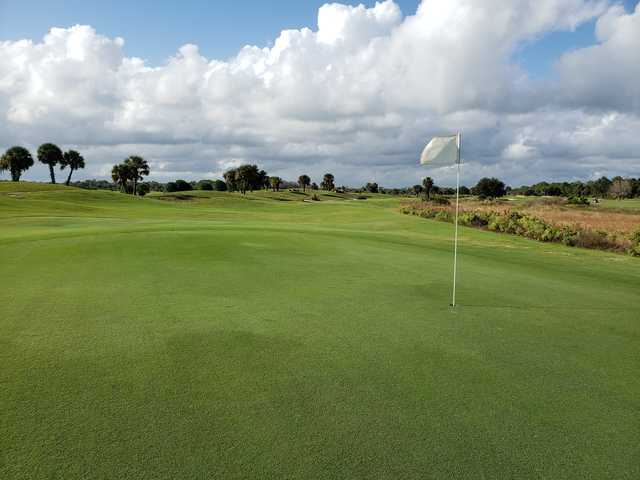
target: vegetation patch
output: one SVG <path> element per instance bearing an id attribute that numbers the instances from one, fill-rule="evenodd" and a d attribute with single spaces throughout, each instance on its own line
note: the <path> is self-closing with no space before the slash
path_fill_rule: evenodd
<path id="1" fill-rule="evenodd" d="M 542 214 L 540 208 L 523 206 L 519 207 L 510 205 L 506 202 L 463 202 L 460 209 L 459 222 L 462 225 L 503 233 L 512 234 L 543 242 L 561 243 L 568 246 L 588 248 L 640 255 L 640 216 L 628 214 L 632 219 L 625 226 L 625 230 L 633 232 L 626 234 L 616 229 L 599 228 L 598 223 L 601 213 L 592 211 L 589 215 L 594 216 L 588 221 L 577 222 L 575 213 L 569 209 L 557 209 L 552 214 L 548 207 Z M 455 218 L 455 210 L 453 206 L 432 201 L 430 202 L 406 202 L 401 207 L 401 213 L 448 222 L 453 222 Z M 585 214 L 577 216 L 582 219 Z"/>

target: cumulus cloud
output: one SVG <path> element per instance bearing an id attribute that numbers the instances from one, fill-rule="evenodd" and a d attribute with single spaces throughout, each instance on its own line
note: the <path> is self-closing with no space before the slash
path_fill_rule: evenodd
<path id="1" fill-rule="evenodd" d="M 634 12 L 627 14 L 621 5 L 615 5 L 608 9 L 597 21 L 595 31 L 599 44 L 567 53 L 560 60 L 557 66 L 561 79 L 562 97 L 573 105 L 581 108 L 590 107 L 640 113 L 640 61 L 638 61 L 640 49 L 640 4 L 637 4 Z"/>
<path id="2" fill-rule="evenodd" d="M 640 162 L 630 157 L 640 144 L 632 133 L 639 120 L 638 62 L 633 59 L 640 46 L 640 10 L 630 13 L 599 0 L 423 0 L 415 14 L 405 17 L 393 1 L 387 0 L 370 7 L 327 4 L 319 8 L 317 29 L 283 30 L 270 47 L 245 46 L 228 62 L 204 58 L 196 45 L 184 45 L 161 66 L 151 66 L 143 60 L 126 56 L 124 39 L 103 36 L 87 25 L 52 29 L 39 44 L 29 40 L 0 43 L 0 138 L 0 147 L 20 143 L 33 147 L 46 140 L 81 149 L 91 166 L 84 176 L 107 175 L 111 163 L 134 152 L 149 157 L 156 179 L 214 177 L 229 167 L 248 160 L 284 177 L 295 178 L 302 172 L 318 177 L 328 170 L 336 174 L 339 183 L 357 184 L 372 180 L 388 185 L 414 184 L 425 172 L 416 165 L 418 153 L 429 135 L 463 129 L 465 141 L 464 157 L 468 182 L 488 173 L 515 182 L 533 181 L 543 177 L 588 177 L 596 171 L 631 172 Z M 556 80 L 534 83 L 510 59 L 517 48 L 555 30 L 571 30 L 596 17 L 597 45 L 568 53 L 558 60 Z M 434 173 L 440 183 L 450 182 L 454 174 L 446 169 Z"/>

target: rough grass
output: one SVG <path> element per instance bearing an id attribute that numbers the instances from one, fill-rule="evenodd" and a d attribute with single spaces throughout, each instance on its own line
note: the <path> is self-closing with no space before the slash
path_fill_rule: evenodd
<path id="1" fill-rule="evenodd" d="M 614 211 L 606 208 L 574 206 L 567 205 L 565 200 L 560 198 L 523 199 L 519 198 L 494 201 L 481 201 L 473 199 L 464 199 L 459 206 L 462 220 L 469 216 L 507 218 L 511 212 L 517 212 L 526 216 L 535 223 L 537 228 L 553 229 L 555 233 L 551 235 L 536 231 L 529 232 L 526 228 L 506 232 L 519 234 L 529 238 L 546 241 L 555 241 L 580 247 L 625 252 L 631 252 L 638 243 L 633 240 L 640 229 L 640 213 L 631 209 Z M 452 221 L 456 206 L 452 204 L 438 204 L 434 202 L 420 202 L 404 200 L 402 211 L 427 218 Z M 492 224 L 470 222 L 473 226 L 486 227 L 492 230 L 501 231 L 501 228 L 492 228 Z"/>
<path id="2" fill-rule="evenodd" d="M 367 201 L 278 202 L 256 193 L 250 197 L 210 192 L 196 202 L 167 202 L 152 198 L 136 199 L 117 193 L 61 189 L 40 192 L 36 185 L 23 197 L 0 194 L 0 479 L 260 478 L 577 478 L 640 478 L 639 445 L 640 271 L 637 258 L 570 248 L 465 228 L 461 230 L 459 309 L 450 310 L 451 225 L 398 214 L 397 200 L 373 196 Z"/>
<path id="3" fill-rule="evenodd" d="M 597 206 L 587 207 L 566 205 L 564 199 L 554 199 L 528 200 L 523 203 L 501 202 L 493 202 L 489 203 L 477 201 L 466 201 L 462 204 L 463 209 L 472 210 L 488 211 L 492 209 L 506 211 L 514 209 L 528 213 L 555 225 L 568 225 L 596 231 L 600 230 L 628 236 L 640 228 L 640 212 L 635 212 L 632 207 L 619 211 L 612 211 L 608 208 L 601 208 Z M 622 206 L 628 201 L 621 201 Z"/>

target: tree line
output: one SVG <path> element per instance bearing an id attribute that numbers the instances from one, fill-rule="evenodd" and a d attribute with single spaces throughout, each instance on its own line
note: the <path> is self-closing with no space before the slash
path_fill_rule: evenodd
<path id="1" fill-rule="evenodd" d="M 596 180 L 584 182 L 580 181 L 568 182 L 541 182 L 528 186 L 523 186 L 516 188 L 510 188 L 508 193 L 530 196 L 553 196 L 576 197 L 619 198 L 629 198 L 640 197 L 640 178 L 626 178 L 619 176 L 614 177 L 610 180 L 606 175 Z"/>
<path id="2" fill-rule="evenodd" d="M 48 166 L 52 185 L 56 183 L 55 167 L 59 166 L 61 170 L 69 169 L 69 173 L 65 182 L 66 186 L 70 184 L 73 172 L 77 170 L 85 168 L 85 161 L 82 155 L 78 152 L 74 150 L 69 150 L 64 152 L 56 145 L 52 143 L 46 143 L 39 146 L 37 150 L 37 158 L 39 162 Z M 21 146 L 14 146 L 6 150 L 6 151 L 0 158 L 0 172 L 9 171 L 12 181 L 16 182 L 20 180 L 22 174 L 34 165 L 34 160 L 29 150 Z"/>
<path id="3" fill-rule="evenodd" d="M 86 180 L 73 183 L 77 187 L 93 189 L 118 189 L 123 192 L 135 195 L 144 195 L 150 191 L 178 192 L 197 189 L 238 192 L 245 194 L 254 190 L 269 189 L 276 192 L 284 188 L 295 188 L 331 191 L 345 191 L 422 196 L 429 201 L 435 195 L 455 195 L 455 188 L 437 186 L 431 177 L 425 177 L 421 183 L 408 188 L 383 188 L 373 181 L 359 189 L 337 188 L 333 173 L 325 173 L 319 185 L 306 174 L 300 175 L 296 182 L 287 181 L 278 176 L 269 175 L 255 164 L 246 164 L 227 170 L 223 175 L 224 180 L 202 180 L 195 182 L 177 180 L 164 184 L 157 182 L 142 182 L 150 173 L 149 163 L 142 157 L 134 155 L 129 157 L 123 162 L 113 166 L 111 173 L 112 184 L 103 180 Z M 567 182 L 540 182 L 529 186 L 525 185 L 515 188 L 510 187 L 497 178 L 482 178 L 474 187 L 460 186 L 460 195 L 475 195 L 481 198 L 497 198 L 509 194 L 531 196 L 561 196 L 580 199 L 587 197 L 608 198 L 629 198 L 640 197 L 640 178 L 625 178 L 617 176 L 610 179 L 604 176 L 596 180 Z M 49 168 L 51 183 L 56 183 L 56 167 L 69 171 L 65 184 L 70 185 L 74 171 L 85 168 L 85 160 L 81 154 L 74 150 L 63 151 L 54 143 L 44 143 L 37 148 L 36 159 Z M 23 173 L 35 164 L 30 151 L 22 146 L 12 146 L 0 158 L 0 172 L 9 171 L 12 181 L 19 181 Z"/>
<path id="4" fill-rule="evenodd" d="M 297 182 L 288 182 L 277 176 L 270 176 L 256 165 L 251 164 L 243 165 L 227 170 L 223 175 L 226 190 L 246 194 L 247 190 L 251 192 L 255 190 L 270 189 L 275 192 L 279 191 L 283 188 L 300 188 L 305 192 L 307 188 L 314 190 L 320 189 L 330 191 L 336 190 L 334 174 L 327 173 L 323 176 L 323 180 L 319 186 L 311 181 L 311 177 L 305 173 L 299 176 Z"/>
<path id="5" fill-rule="evenodd" d="M 168 193 L 198 190 L 239 192 L 243 194 L 257 190 L 271 190 L 275 192 L 285 188 L 301 188 L 304 192 L 308 188 L 312 190 L 322 189 L 330 191 L 336 190 L 334 174 L 329 173 L 325 174 L 320 185 L 311 181 L 311 177 L 306 174 L 300 175 L 296 182 L 285 180 L 278 176 L 271 175 L 254 164 L 246 164 L 227 170 L 223 175 L 224 180 L 218 179 L 214 180 L 206 179 L 195 181 L 188 181 L 181 179 L 164 183 L 153 181 L 141 183 L 144 177 L 150 175 L 149 164 L 140 156 L 131 156 L 122 163 L 113 166 L 111 175 L 113 183 L 102 180 L 84 180 L 72 184 L 80 188 L 117 190 L 135 195 L 145 195 L 151 191 Z"/>

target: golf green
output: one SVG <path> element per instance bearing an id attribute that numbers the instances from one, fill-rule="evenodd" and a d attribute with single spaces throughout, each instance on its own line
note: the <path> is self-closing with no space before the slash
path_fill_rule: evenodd
<path id="1" fill-rule="evenodd" d="M 640 260 L 628 256 L 565 247 L 469 229 L 461 229 L 459 307 L 450 309 L 451 225 L 399 214 L 398 200 L 379 195 L 361 201 L 322 193 L 320 202 L 303 202 L 301 194 L 263 192 L 246 195 L 212 192 L 138 198 L 111 192 L 1 182 L 0 197 L 0 478 L 4 479 L 389 478 L 575 478 L 640 479 Z"/>

